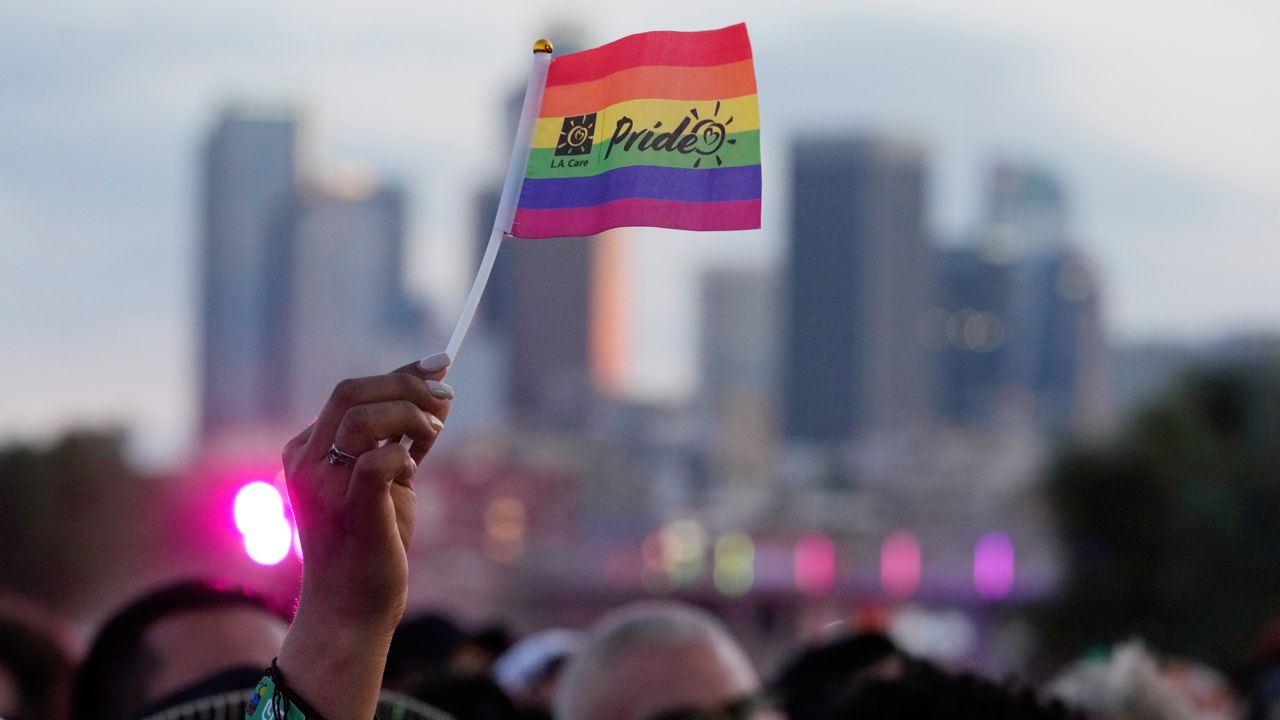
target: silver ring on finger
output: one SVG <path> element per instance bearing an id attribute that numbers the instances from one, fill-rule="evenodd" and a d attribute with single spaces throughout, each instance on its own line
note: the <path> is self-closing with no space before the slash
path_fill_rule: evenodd
<path id="1" fill-rule="evenodd" d="M 342 450 L 335 445 L 337 444 L 332 444 L 326 455 L 326 458 L 329 464 L 350 467 L 354 467 L 358 459 L 358 457 Z"/>

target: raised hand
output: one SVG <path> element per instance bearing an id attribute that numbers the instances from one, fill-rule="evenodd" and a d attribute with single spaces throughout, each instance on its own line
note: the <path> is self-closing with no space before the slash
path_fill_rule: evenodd
<path id="1" fill-rule="evenodd" d="M 283 455 L 287 483 L 302 542 L 304 569 L 298 614 L 280 655 L 279 665 L 291 688 L 327 717 L 372 717 L 389 641 L 407 603 L 408 546 L 413 533 L 417 505 L 412 482 L 418 465 L 433 445 L 447 418 L 453 391 L 443 382 L 444 368 L 427 373 L 416 362 L 384 375 L 340 381 L 315 422 L 286 445 Z M 399 442 L 403 436 L 413 440 L 408 450 Z M 333 683 L 334 673 L 340 673 L 343 682 Z"/>

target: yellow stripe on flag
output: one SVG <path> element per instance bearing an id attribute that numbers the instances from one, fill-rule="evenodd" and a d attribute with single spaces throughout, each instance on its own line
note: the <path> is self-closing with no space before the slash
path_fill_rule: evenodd
<path id="1" fill-rule="evenodd" d="M 597 113 L 593 143 L 605 143 L 612 137 L 619 119 L 625 116 L 632 120 L 632 131 L 650 130 L 659 122 L 663 125 L 654 132 L 668 131 L 674 128 L 686 117 L 691 117 L 690 127 L 701 119 L 709 119 L 725 126 L 725 131 L 731 134 L 759 129 L 758 97 L 754 94 L 720 101 L 701 101 L 650 99 L 635 100 L 614 104 Z M 559 141 L 564 119 L 560 117 L 538 119 L 532 142 L 532 148 L 554 148 Z M 696 111 L 698 117 L 694 118 L 690 111 Z"/>

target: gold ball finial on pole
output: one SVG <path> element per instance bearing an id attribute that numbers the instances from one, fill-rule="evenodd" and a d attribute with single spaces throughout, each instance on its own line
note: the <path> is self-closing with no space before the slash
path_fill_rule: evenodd
<path id="1" fill-rule="evenodd" d="M 552 53 L 554 49 L 552 43 L 548 40 L 543 38 L 536 41 L 533 45 L 533 53 Z"/>

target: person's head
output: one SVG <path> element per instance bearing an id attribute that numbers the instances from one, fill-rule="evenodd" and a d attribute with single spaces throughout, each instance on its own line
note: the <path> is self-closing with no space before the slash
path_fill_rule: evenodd
<path id="1" fill-rule="evenodd" d="M 806 648 L 789 661 L 775 681 L 775 691 L 789 720 L 808 720 L 826 717 L 832 710 L 850 697 L 861 684 L 869 680 L 887 680 L 900 676 L 904 668 L 905 659 L 891 640 L 881 633 L 847 634 Z"/>
<path id="2" fill-rule="evenodd" d="M 1273 717 L 1280 717 L 1280 621 L 1273 621 L 1263 632 L 1260 639 L 1251 653 L 1246 664 L 1238 673 L 1236 679 L 1240 692 L 1247 702 L 1249 720 L 1266 720 Z"/>
<path id="3" fill-rule="evenodd" d="M 1072 720 L 1073 716 L 1061 703 L 1043 703 L 1031 690 L 996 684 L 972 675 L 951 675 L 924 661 L 908 661 L 898 678 L 870 679 L 858 686 L 851 696 L 822 716 L 826 720 L 861 720 L 865 718 L 911 718 L 921 720 Z"/>
<path id="4" fill-rule="evenodd" d="M 1163 673 L 1158 659 L 1139 642 L 1133 641 L 1115 646 L 1106 656 L 1081 659 L 1061 671 L 1047 686 L 1049 694 L 1071 707 L 1103 720 L 1185 720 L 1199 715 L 1190 697 Z"/>
<path id="5" fill-rule="evenodd" d="M 391 642 L 383 679 L 383 688 L 413 695 L 418 688 L 443 679 L 449 676 L 451 659 L 464 638 L 463 631 L 451 620 L 443 615 L 427 613 L 403 620 L 397 628 Z"/>
<path id="6" fill-rule="evenodd" d="M 482 674 L 447 678 L 429 684 L 417 693 L 418 699 L 450 716 L 470 720 L 516 720 L 520 717 L 518 709 L 493 679 Z"/>
<path id="7" fill-rule="evenodd" d="M 58 720 L 67 717 L 69 681 L 72 669 L 72 660 L 61 632 L 53 621 L 40 611 L 23 603 L 0 599 L 0 718 L 11 720 Z"/>
<path id="8" fill-rule="evenodd" d="M 606 616 L 591 632 L 586 643 L 570 662 L 557 697 L 556 716 L 562 720 L 657 720 L 661 718 L 706 718 L 712 720 L 751 718 L 758 702 L 759 681 L 750 661 L 721 623 L 705 611 L 673 602 L 645 602 L 628 605 Z"/>
<path id="9" fill-rule="evenodd" d="M 126 720 L 204 696 L 240 689 L 251 690 L 280 647 L 288 627 L 287 615 L 265 600 L 239 589 L 220 587 L 204 581 L 186 581 L 157 589 L 128 604 L 105 622 L 97 634 L 75 678 L 73 705 L 77 720 Z"/>
<path id="10" fill-rule="evenodd" d="M 491 624 L 468 634 L 457 647 L 451 660 L 453 674 L 461 676 L 486 674 L 490 672 L 495 661 L 510 648 L 513 642 L 511 632 L 501 624 Z"/>
<path id="11" fill-rule="evenodd" d="M 584 632 L 562 628 L 550 628 L 530 635 L 518 641 L 498 659 L 493 668 L 494 679 L 520 708 L 550 711 L 552 706 L 562 672 L 569 659 L 577 652 L 583 643 Z"/>

